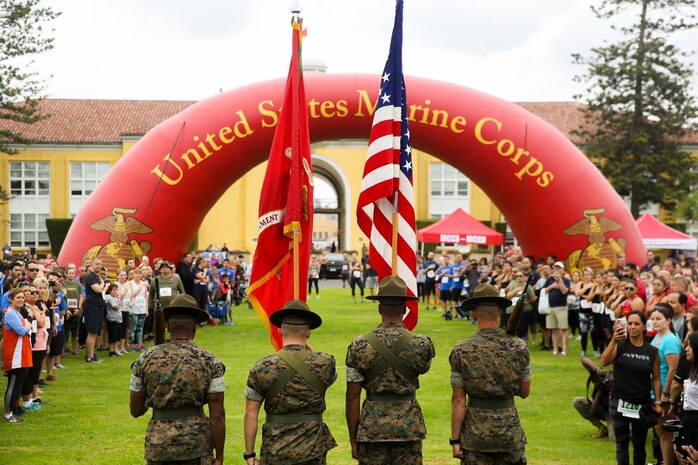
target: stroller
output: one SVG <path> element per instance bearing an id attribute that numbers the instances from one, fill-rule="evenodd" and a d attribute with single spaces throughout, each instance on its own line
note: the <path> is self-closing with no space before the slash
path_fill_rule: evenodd
<path id="1" fill-rule="evenodd" d="M 208 304 L 208 311 L 211 318 L 219 320 L 224 325 L 233 325 L 232 317 L 230 305 L 228 298 L 230 293 L 226 296 L 223 295 L 220 288 L 216 288 L 213 292 L 210 300 Z"/>

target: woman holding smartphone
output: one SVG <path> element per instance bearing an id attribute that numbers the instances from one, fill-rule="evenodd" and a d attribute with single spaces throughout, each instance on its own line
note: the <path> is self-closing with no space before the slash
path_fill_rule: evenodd
<path id="1" fill-rule="evenodd" d="M 671 387 L 681 353 L 681 342 L 674 332 L 672 324 L 673 308 L 667 303 L 658 303 L 652 310 L 651 318 L 654 329 L 657 333 L 651 344 L 658 349 L 660 364 L 660 375 L 662 390 L 661 398 L 655 395 L 655 399 L 661 399 L 661 406 L 666 410 L 668 418 L 668 410 L 670 406 L 670 397 Z M 663 421 L 655 426 L 655 431 L 660 440 L 660 443 L 664 465 L 673 465 L 675 457 L 672 443 L 673 433 L 662 428 Z"/>
<path id="2" fill-rule="evenodd" d="M 660 367 L 658 349 L 645 341 L 646 316 L 640 311 L 632 311 L 627 317 L 627 327 L 620 319 L 616 324 L 612 339 L 600 358 L 601 366 L 608 366 L 613 363 L 614 379 L 610 394 L 609 407 L 616 439 L 616 459 L 618 465 L 630 465 L 629 446 L 631 439 L 633 446 L 633 465 L 642 465 L 646 464 L 646 455 L 645 446 L 648 430 L 656 424 L 662 412 L 660 400 L 653 401 L 651 396 L 653 392 L 656 400 L 660 398 L 661 388 Z"/>

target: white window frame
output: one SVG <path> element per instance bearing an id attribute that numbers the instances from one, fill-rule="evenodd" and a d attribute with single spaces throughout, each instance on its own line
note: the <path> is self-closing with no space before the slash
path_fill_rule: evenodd
<path id="1" fill-rule="evenodd" d="M 50 246 L 45 220 L 50 217 L 51 199 L 51 163 L 38 161 L 10 161 L 9 166 L 10 193 L 12 197 L 10 201 L 10 244 L 14 247 L 46 247 Z"/>
<path id="2" fill-rule="evenodd" d="M 69 186 L 70 192 L 69 203 L 70 215 L 74 218 L 77 214 L 82 206 L 89 196 L 96 188 L 106 176 L 111 167 L 111 163 L 101 161 L 95 162 L 88 161 L 84 162 L 69 162 Z"/>
<path id="3" fill-rule="evenodd" d="M 429 162 L 429 217 L 433 219 L 440 219 L 450 214 L 457 208 L 461 208 L 468 213 L 470 209 L 470 193 L 471 187 L 469 179 L 454 167 L 442 162 Z"/>

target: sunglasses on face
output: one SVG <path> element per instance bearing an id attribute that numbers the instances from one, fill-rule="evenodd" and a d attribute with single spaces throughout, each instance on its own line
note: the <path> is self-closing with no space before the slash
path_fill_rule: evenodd
<path id="1" fill-rule="evenodd" d="M 27 268 L 27 271 L 30 272 L 37 272 L 40 270 L 37 268 Z"/>
<path id="2" fill-rule="evenodd" d="M 637 289 L 633 287 L 625 287 L 625 290 L 629 291 L 633 291 Z"/>
<path id="3" fill-rule="evenodd" d="M 49 285 L 52 287 L 57 285 L 57 281 L 49 281 Z"/>
<path id="4" fill-rule="evenodd" d="M 29 294 L 36 295 L 40 294 L 39 293 L 38 291 L 30 291 Z"/>

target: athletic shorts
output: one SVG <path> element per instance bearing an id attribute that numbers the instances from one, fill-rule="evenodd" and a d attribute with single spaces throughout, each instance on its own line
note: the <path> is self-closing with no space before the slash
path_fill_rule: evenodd
<path id="1" fill-rule="evenodd" d="M 62 330 L 55 335 L 51 337 L 50 344 L 50 349 L 49 356 L 58 356 L 62 355 L 64 342 L 63 334 Z"/>
<path id="2" fill-rule="evenodd" d="M 449 289 L 447 290 L 441 290 L 440 293 L 440 300 L 446 302 L 452 300 L 451 297 L 451 290 Z"/>
<path id="3" fill-rule="evenodd" d="M 87 332 L 90 333 L 96 333 L 100 332 L 105 314 L 105 307 L 102 305 L 90 303 L 85 303 L 83 307 L 84 313 L 84 320 Z"/>
<path id="4" fill-rule="evenodd" d="M 451 291 L 451 300 L 454 302 L 458 303 L 460 300 L 461 295 L 463 290 L 463 288 L 453 288 Z"/>
<path id="5" fill-rule="evenodd" d="M 365 280 L 365 288 L 369 289 L 374 288 L 376 288 L 378 284 L 378 281 L 376 276 L 367 276 Z"/>
<path id="6" fill-rule="evenodd" d="M 550 312 L 546 317 L 546 329 L 568 329 L 568 306 L 562 306 L 560 307 L 551 307 Z"/>
<path id="7" fill-rule="evenodd" d="M 81 316 L 72 316 L 71 318 L 65 321 L 64 326 L 64 333 L 66 340 L 71 340 L 71 334 L 74 338 L 78 336 L 78 321 Z"/>
<path id="8" fill-rule="evenodd" d="M 424 286 L 424 294 L 426 295 L 430 295 L 434 293 L 435 289 L 435 282 L 433 281 L 425 281 Z"/>

